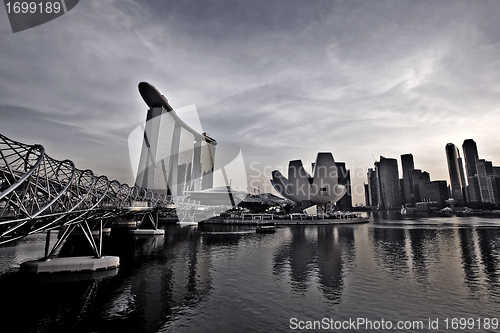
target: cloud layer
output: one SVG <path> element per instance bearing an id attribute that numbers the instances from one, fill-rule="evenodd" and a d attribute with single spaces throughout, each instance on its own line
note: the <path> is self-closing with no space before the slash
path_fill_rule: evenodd
<path id="1" fill-rule="evenodd" d="M 177 109 L 195 103 L 205 130 L 218 140 L 235 142 L 241 146 L 251 180 L 268 190 L 270 174 L 250 170 L 256 166 L 286 168 L 289 159 L 313 160 L 318 151 L 331 151 L 337 161 L 344 161 L 353 169 L 365 169 L 373 165 L 372 154 L 398 158 L 402 154 L 413 152 L 416 167 L 429 171 L 432 179 L 448 179 L 444 147 L 448 141 L 460 146 L 464 139 L 472 138 L 477 142 L 480 156 L 500 165 L 500 144 L 495 140 L 500 116 L 500 21 L 500 4 L 496 1 L 301 1 L 283 0 L 261 1 L 218 0 L 200 1 L 121 1 L 90 0 L 82 2 L 69 13 L 49 23 L 12 35 L 5 11 L 0 26 L 0 83 L 0 132 L 18 141 L 42 143 L 52 157 L 73 159 L 79 168 L 88 168 L 129 183 L 133 182 L 126 144 L 128 135 L 144 118 L 147 108 L 137 92 L 137 82 L 147 81 L 156 86 Z"/>

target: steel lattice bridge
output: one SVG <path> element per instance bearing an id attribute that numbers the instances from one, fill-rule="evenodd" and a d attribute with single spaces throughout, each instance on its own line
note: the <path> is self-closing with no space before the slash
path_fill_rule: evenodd
<path id="1" fill-rule="evenodd" d="M 71 160 L 58 161 L 47 155 L 42 145 L 29 145 L 12 140 L 0 134 L 0 245 L 33 234 L 63 228 L 62 235 L 50 251 L 47 243 L 44 259 L 50 259 L 75 228 L 80 228 L 92 247 L 96 258 L 100 258 L 102 245 L 100 236 L 98 245 L 92 236 L 92 230 L 98 230 L 102 233 L 103 221 L 128 215 L 142 215 L 142 221 L 149 218 L 156 229 L 156 223 L 150 213 L 171 207 L 171 197 L 135 186 L 131 187 L 114 180 L 110 181 L 106 176 L 97 176 L 90 170 L 79 170 Z"/>

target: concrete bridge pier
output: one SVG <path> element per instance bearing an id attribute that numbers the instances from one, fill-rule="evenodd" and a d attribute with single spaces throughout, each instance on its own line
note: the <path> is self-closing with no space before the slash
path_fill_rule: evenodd
<path id="1" fill-rule="evenodd" d="M 156 212 L 156 220 L 153 216 L 153 212 L 149 212 L 145 214 L 144 214 L 137 226 L 137 229 L 131 230 L 128 232 L 135 235 L 164 235 L 165 231 L 165 230 L 161 229 L 158 229 L 158 212 Z M 152 224 L 153 229 L 141 229 L 141 226 L 146 222 L 150 222 L 151 226 Z"/>
<path id="2" fill-rule="evenodd" d="M 112 269 L 117 268 L 121 262 L 118 256 L 102 256 L 102 237 L 103 223 L 102 219 L 98 221 L 99 227 L 99 233 L 98 242 L 95 241 L 87 221 L 82 222 L 65 226 L 65 228 L 61 236 L 50 251 L 50 236 L 51 230 L 48 230 L 47 233 L 44 258 L 37 260 L 24 262 L 20 266 L 21 271 L 33 273 L 55 273 L 74 272 L 97 271 Z M 76 227 L 80 228 L 86 238 L 94 253 L 94 256 L 72 257 L 53 258 L 56 252 L 73 231 L 77 228 Z"/>

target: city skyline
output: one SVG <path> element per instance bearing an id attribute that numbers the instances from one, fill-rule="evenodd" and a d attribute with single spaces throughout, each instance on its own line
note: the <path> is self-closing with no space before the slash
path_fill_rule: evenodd
<path id="1" fill-rule="evenodd" d="M 417 204 L 433 202 L 439 208 L 444 208 L 445 204 L 471 205 L 475 207 L 485 204 L 500 204 L 500 166 L 495 166 L 492 162 L 480 157 L 476 142 L 472 139 L 464 139 L 462 147 L 463 156 L 455 144 L 450 142 L 445 145 L 445 153 L 448 166 L 448 179 L 431 179 L 430 173 L 415 167 L 412 153 L 400 155 L 401 169 L 396 158 L 387 158 L 381 155 L 379 161 L 375 161 L 373 169 L 368 167 L 366 177 L 367 181 L 364 185 L 366 205 L 383 209 L 395 209 L 400 206 L 413 207 Z M 453 198 L 453 202 L 447 200 Z"/>
<path id="2" fill-rule="evenodd" d="M 175 109 L 195 104 L 204 130 L 221 142 L 234 142 L 241 147 L 249 178 L 270 191 L 270 173 L 258 176 L 251 166 L 270 169 L 285 168 L 289 160 L 302 158 L 307 169 L 318 152 L 332 152 L 336 161 L 345 161 L 353 187 L 366 183 L 366 170 L 373 166 L 373 156 L 398 157 L 403 154 L 413 153 L 416 168 L 430 172 L 432 180 L 449 180 L 444 147 L 449 141 L 459 146 L 466 139 L 475 139 L 482 159 L 500 164 L 500 144 L 495 139 L 495 125 L 500 119 L 498 92 L 500 85 L 500 24 L 497 18 L 500 8 L 499 2 L 447 1 L 443 2 L 381 1 L 376 2 L 300 1 L 187 1 L 170 2 L 150 1 L 83 1 L 67 14 L 43 25 L 13 35 L 5 10 L 0 10 L 1 54 L 4 65 L 0 70 L 0 132 L 14 140 L 45 145 L 48 155 L 58 159 L 71 159 L 80 167 L 132 184 L 133 176 L 128 155 L 127 136 L 144 120 L 147 110 L 136 88 L 140 81 L 149 81 L 163 92 Z M 365 202 L 361 195 L 354 198 L 353 204 Z"/>

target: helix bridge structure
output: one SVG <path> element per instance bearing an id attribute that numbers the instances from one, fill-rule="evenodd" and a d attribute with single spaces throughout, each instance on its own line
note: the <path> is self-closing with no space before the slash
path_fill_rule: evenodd
<path id="1" fill-rule="evenodd" d="M 50 259 L 75 228 L 80 228 L 92 248 L 96 258 L 102 257 L 102 241 L 100 236 L 97 244 L 92 234 L 92 230 L 98 230 L 102 234 L 102 228 L 110 219 L 133 217 L 143 222 L 149 219 L 156 229 L 157 223 L 152 216 L 153 212 L 172 210 L 172 201 L 170 196 L 135 186 L 120 183 L 116 180 L 109 180 L 105 175 L 97 176 L 90 170 L 79 170 L 70 159 L 59 161 L 47 155 L 43 146 L 38 144 L 30 145 L 15 141 L 0 134 L 0 244 L 11 242 L 36 233 L 49 232 L 55 229 L 62 229 L 62 234 L 51 249 L 47 242 L 44 259 Z"/>

